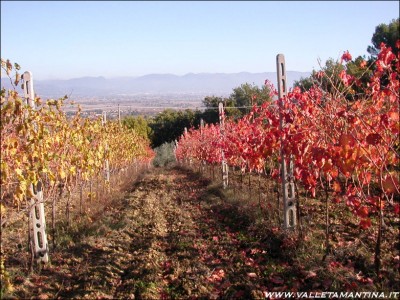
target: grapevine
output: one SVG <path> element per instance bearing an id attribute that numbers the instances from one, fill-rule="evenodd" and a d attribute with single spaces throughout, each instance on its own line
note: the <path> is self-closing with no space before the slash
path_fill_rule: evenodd
<path id="1" fill-rule="evenodd" d="M 35 101 L 38 108 L 36 110 L 29 107 L 15 89 L 7 92 L 3 89 L 1 93 L 1 176 L 0 180 L 1 188 L 1 205 L 7 200 L 18 206 L 22 205 L 24 197 L 31 196 L 28 187 L 30 183 L 36 184 L 40 181 L 49 188 L 53 188 L 57 185 L 61 184 L 69 190 L 73 188 L 79 180 L 88 181 L 95 174 L 101 173 L 104 166 L 105 158 L 109 160 L 111 167 L 115 170 L 119 170 L 130 165 L 135 161 L 149 162 L 154 156 L 148 141 L 141 137 L 134 131 L 121 126 L 116 122 L 109 122 L 103 127 L 100 118 L 85 118 L 81 116 L 81 110 L 79 106 L 76 113 L 73 117 L 67 117 L 63 111 L 63 107 L 66 97 L 56 100 L 52 99 L 45 101 L 37 97 Z M 9 75 L 14 68 L 9 61 L 2 60 L 2 68 Z M 108 149 L 104 148 L 107 142 Z M 20 78 L 17 72 L 16 78 Z M 14 82 L 18 84 L 19 79 Z"/>
<path id="2" fill-rule="evenodd" d="M 295 158 L 295 179 L 299 182 L 315 197 L 318 188 L 329 189 L 335 202 L 344 201 L 350 209 L 360 220 L 360 226 L 365 229 L 371 226 L 371 216 L 376 213 L 383 214 L 383 208 L 389 207 L 397 213 L 399 209 L 398 197 L 400 190 L 398 176 L 399 154 L 399 59 L 382 43 L 381 51 L 375 64 L 376 68 L 363 95 L 356 100 L 348 100 L 347 93 L 351 93 L 352 87 L 361 85 L 359 80 L 346 73 L 346 64 L 352 56 L 346 51 L 341 60 L 345 69 L 340 73 L 341 84 L 348 88 L 340 92 L 329 93 L 316 83 L 309 91 L 302 92 L 299 88 L 295 88 L 282 99 L 282 112 L 286 126 L 279 131 L 279 103 L 265 103 L 259 107 L 254 106 L 250 113 L 237 122 L 229 121 L 225 123 L 225 136 L 223 140 L 218 134 L 218 125 L 205 126 L 200 136 L 199 130 L 192 129 L 180 139 L 176 153 L 178 160 L 188 159 L 203 160 L 211 164 L 219 164 L 221 159 L 218 149 L 223 149 L 228 165 L 239 167 L 245 172 L 262 172 L 270 161 L 279 161 L 281 147 Z M 277 175 L 279 171 L 276 166 L 271 173 Z M 320 80 L 327 75 L 321 74 Z M 383 77 L 387 83 L 383 85 Z"/>

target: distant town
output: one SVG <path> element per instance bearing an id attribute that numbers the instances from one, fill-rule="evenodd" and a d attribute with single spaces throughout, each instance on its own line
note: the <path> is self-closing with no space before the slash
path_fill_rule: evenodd
<path id="1" fill-rule="evenodd" d="M 103 112 L 107 112 L 107 118 L 114 119 L 130 115 L 141 115 L 152 116 L 168 108 L 178 110 L 192 109 L 193 110 L 203 110 L 204 108 L 202 102 L 205 97 L 216 94 L 193 93 L 153 94 L 147 93 L 146 94 L 126 95 L 104 96 L 77 96 L 75 97 L 71 95 L 65 103 L 64 110 L 67 115 L 73 115 L 78 109 L 78 104 L 81 108 L 82 114 L 84 116 L 100 116 Z M 215 96 L 227 97 L 230 95 L 222 93 Z M 70 104 L 72 101 L 73 105 Z"/>

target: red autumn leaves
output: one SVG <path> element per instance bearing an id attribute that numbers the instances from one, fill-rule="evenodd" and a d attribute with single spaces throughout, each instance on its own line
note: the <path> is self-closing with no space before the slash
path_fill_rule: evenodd
<path id="1" fill-rule="evenodd" d="M 351 209 L 360 219 L 360 226 L 365 229 L 371 225 L 370 215 L 377 210 L 382 209 L 382 205 L 375 205 L 371 199 L 372 195 L 380 199 L 379 203 L 388 202 L 395 210 L 398 206 L 393 204 L 393 196 L 400 191 L 398 176 L 392 169 L 399 164 L 398 146 L 399 134 L 399 59 L 389 49 L 382 45 L 376 64 L 376 69 L 363 93 L 363 97 L 354 101 L 348 101 L 344 92 L 339 95 L 334 96 L 316 86 L 305 92 L 301 92 L 298 88 L 293 89 L 282 101 L 283 129 L 279 130 L 279 109 L 277 103 L 265 103 L 259 107 L 253 107 L 252 112 L 236 122 L 230 121 L 225 122 L 225 135 L 221 138 L 218 126 L 209 125 L 201 131 L 192 129 L 181 139 L 177 152 L 178 159 L 189 158 L 203 160 L 213 164 L 221 163 L 221 148 L 229 165 L 239 166 L 244 171 L 264 172 L 265 164 L 272 160 L 279 161 L 281 148 L 287 155 L 292 154 L 294 159 L 296 179 L 315 196 L 317 188 L 328 185 L 335 202 L 345 201 Z M 347 73 L 346 68 L 339 75 L 345 86 L 358 84 L 357 80 Z M 343 55 L 341 61 L 348 62 L 353 58 L 347 50 Z M 321 72 L 320 77 L 327 76 Z"/>

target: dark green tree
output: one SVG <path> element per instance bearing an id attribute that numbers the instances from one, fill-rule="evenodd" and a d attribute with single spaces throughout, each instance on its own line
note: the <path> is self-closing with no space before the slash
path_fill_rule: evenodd
<path id="1" fill-rule="evenodd" d="M 148 120 L 142 116 L 132 117 L 134 116 L 128 116 L 124 118 L 123 117 L 122 122 L 123 126 L 127 127 L 127 128 L 135 130 L 139 135 L 144 137 L 147 139 L 151 139 L 152 133 Z"/>
<path id="2" fill-rule="evenodd" d="M 377 56 L 380 50 L 380 46 L 382 42 L 388 47 L 392 48 L 393 53 L 397 54 L 399 50 L 396 47 L 396 42 L 400 37 L 400 30 L 399 26 L 400 22 L 400 18 L 392 20 L 389 24 L 381 24 L 377 26 L 371 40 L 372 45 L 368 46 L 367 50 L 373 57 Z"/>
<path id="3" fill-rule="evenodd" d="M 155 116 L 151 121 L 149 125 L 153 133 L 151 139 L 151 144 L 153 148 L 160 146 L 165 143 L 169 143 L 180 137 L 183 134 L 185 126 L 188 129 L 192 127 L 198 127 L 200 123 L 201 116 L 201 112 L 197 110 L 195 111 L 187 109 L 183 111 L 179 111 L 171 109 L 166 109 L 160 113 Z"/>
<path id="4" fill-rule="evenodd" d="M 204 97 L 203 104 L 206 108 L 204 112 L 189 110 L 179 111 L 167 109 L 152 118 L 148 125 L 152 129 L 151 140 L 151 144 L 153 148 L 158 147 L 165 143 L 169 143 L 180 137 L 183 134 L 185 126 L 188 130 L 193 127 L 197 129 L 200 125 L 200 120 L 203 119 L 205 123 L 219 123 L 219 114 L 218 107 L 220 102 L 224 103 L 226 118 L 237 119 L 250 110 L 250 108 L 246 108 L 242 112 L 238 106 L 247 106 L 258 105 L 266 101 L 271 101 L 269 89 L 267 86 L 259 87 L 245 83 L 235 89 L 229 98 L 225 98 L 214 96 Z"/>
<path id="5" fill-rule="evenodd" d="M 332 59 L 333 58 L 328 59 L 318 72 L 313 70 L 310 76 L 306 78 L 302 78 L 294 83 L 294 87 L 299 87 L 303 92 L 308 90 L 315 85 L 320 87 L 324 91 L 331 95 L 335 95 L 344 94 L 349 101 L 354 100 L 359 97 L 361 92 L 363 91 L 362 87 L 369 81 L 369 77 L 371 74 L 371 70 L 366 67 L 367 63 L 361 56 L 355 60 L 350 62 L 345 66 L 339 61 Z M 362 86 L 351 85 L 350 87 L 345 86 L 339 74 L 346 68 L 348 74 L 363 80 Z"/>
<path id="6" fill-rule="evenodd" d="M 373 73 L 375 59 L 371 58 L 367 59 L 359 55 L 357 58 L 347 63 L 347 73 L 357 78 L 359 82 L 358 85 L 355 85 L 352 87 L 354 91 L 353 96 L 355 100 L 363 96 L 365 91 L 370 81 L 370 79 Z"/>
<path id="7" fill-rule="evenodd" d="M 308 77 L 302 77 L 297 81 L 296 79 L 294 82 L 294 87 L 298 87 L 300 88 L 302 92 L 304 92 L 308 90 L 314 85 L 315 81 L 315 80 L 312 79 L 315 78 L 315 71 L 313 71 L 311 75 Z"/>
<path id="8" fill-rule="evenodd" d="M 299 87 L 304 91 L 309 89 L 315 84 L 317 85 L 325 91 L 329 93 L 335 93 L 339 91 L 343 91 L 344 87 L 341 81 L 339 74 L 344 70 L 344 66 L 339 62 L 331 58 L 326 61 L 324 66 L 321 66 L 320 72 L 313 70 L 310 76 L 306 78 L 302 78 L 298 81 L 295 81 L 294 86 Z M 319 75 L 323 73 L 323 77 Z"/>
<path id="9" fill-rule="evenodd" d="M 214 123 L 214 124 L 219 122 L 219 112 L 218 107 L 220 102 L 222 102 L 225 108 L 225 113 L 227 118 L 231 118 L 236 119 L 241 115 L 238 109 L 235 108 L 235 102 L 230 98 L 225 98 L 214 96 L 207 96 L 203 101 L 203 105 L 207 107 L 205 111 L 203 112 L 202 116 L 203 120 L 207 123 Z"/>
<path id="10" fill-rule="evenodd" d="M 250 111 L 253 105 L 260 105 L 265 102 L 272 100 L 270 95 L 270 91 L 267 85 L 263 85 L 261 88 L 253 84 L 246 83 L 239 86 L 241 87 L 234 88 L 232 93 L 229 98 L 233 102 L 234 106 L 238 108 L 242 116 Z"/>
<path id="11" fill-rule="evenodd" d="M 350 89 L 346 89 L 341 81 L 339 74 L 345 68 L 342 64 L 332 59 L 326 61 L 325 66 L 321 67 L 321 71 L 325 72 L 326 76 L 320 80 L 318 80 L 318 73 L 314 69 L 310 77 L 301 79 L 295 82 L 294 86 L 300 87 L 304 91 L 309 89 L 314 84 L 319 84 L 326 92 L 342 92 L 347 91 L 347 99 L 351 100 L 360 98 L 365 90 L 369 82 L 375 66 L 376 57 L 379 53 L 380 49 L 380 45 L 382 42 L 393 49 L 391 50 L 396 54 L 400 50 L 396 48 L 396 42 L 399 38 L 399 19 L 393 19 L 390 24 L 381 24 L 377 26 L 371 40 L 372 42 L 372 46 L 368 46 L 367 50 L 372 56 L 367 58 L 360 56 L 348 62 L 346 66 L 348 74 L 353 76 L 358 79 L 359 86 L 353 85 Z M 381 85 L 385 86 L 385 81 L 383 81 Z"/>
<path id="12" fill-rule="evenodd" d="M 203 101 L 202 100 L 204 106 L 208 108 L 217 108 L 220 102 L 222 102 L 226 101 L 227 98 L 225 98 L 214 96 L 208 96 L 206 97 L 205 97 Z"/>

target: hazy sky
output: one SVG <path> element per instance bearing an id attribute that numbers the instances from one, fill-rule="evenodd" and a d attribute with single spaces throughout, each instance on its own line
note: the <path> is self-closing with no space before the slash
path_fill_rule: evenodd
<path id="1" fill-rule="evenodd" d="M 107 77 L 136 76 L 152 73 L 170 73 L 180 75 L 188 73 L 214 72 L 231 73 L 244 71 L 253 72 L 266 72 L 275 71 L 275 58 L 278 53 L 285 54 L 287 71 L 309 71 L 318 68 L 318 58 L 324 62 L 331 57 L 336 59 L 347 49 L 353 56 L 368 55 L 366 51 L 376 26 L 382 23 L 388 24 L 399 15 L 399 1 L 353 1 L 324 1 L 318 2 L 272 1 L 177 1 L 173 2 L 143 1 L 122 2 L 112 1 L 78 1 L 66 2 L 36 1 L 22 2 L 1 1 L 1 57 L 19 63 L 23 71 L 30 70 L 36 79 L 63 79 L 85 76 L 103 76 Z"/>

